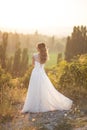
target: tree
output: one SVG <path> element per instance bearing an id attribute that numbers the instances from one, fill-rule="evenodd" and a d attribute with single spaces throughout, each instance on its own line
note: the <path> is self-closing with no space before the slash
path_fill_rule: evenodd
<path id="1" fill-rule="evenodd" d="M 53 53 L 55 46 L 55 37 L 53 36 L 49 38 L 49 45 L 48 45 L 50 49 L 50 51 L 52 51 Z"/>
<path id="2" fill-rule="evenodd" d="M 17 48 L 16 49 L 13 62 L 13 76 L 20 76 L 21 67 L 20 69 L 21 65 L 21 49 L 19 47 Z"/>
<path id="3" fill-rule="evenodd" d="M 28 58 L 29 60 L 28 53 L 28 49 L 26 48 L 24 48 L 22 53 L 21 64 L 21 75 L 23 75 L 26 71 L 28 67 Z"/>
<path id="4" fill-rule="evenodd" d="M 6 67 L 7 66 L 6 68 L 7 72 L 12 73 L 13 62 L 13 58 L 12 55 L 9 59 L 8 57 L 7 63 Z"/>
<path id="5" fill-rule="evenodd" d="M 8 33 L 4 32 L 2 36 L 2 44 L 0 46 L 0 61 L 2 68 L 6 68 L 6 52 L 8 40 Z"/>
<path id="6" fill-rule="evenodd" d="M 58 53 L 57 60 L 57 65 L 62 59 L 62 53 Z"/>
<path id="7" fill-rule="evenodd" d="M 78 26 L 77 28 L 76 25 L 73 29 L 73 31 L 71 37 L 67 37 L 67 42 L 65 52 L 65 58 L 68 62 L 69 61 L 75 57 L 75 56 L 87 53 L 87 31 L 86 27 L 81 26 L 81 27 Z"/>

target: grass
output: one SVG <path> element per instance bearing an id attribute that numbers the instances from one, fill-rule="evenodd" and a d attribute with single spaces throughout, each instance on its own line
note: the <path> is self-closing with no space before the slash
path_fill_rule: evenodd
<path id="1" fill-rule="evenodd" d="M 56 53 L 49 53 L 49 59 L 46 64 L 46 66 L 47 68 L 52 67 L 52 66 L 57 64 L 57 55 L 59 55 L 55 52 Z"/>
<path id="2" fill-rule="evenodd" d="M 18 105 L 23 102 L 24 99 L 23 99 L 25 96 L 27 89 L 18 87 L 17 86 L 9 88 L 11 87 L 7 86 L 5 87 L 3 87 L 3 92 L 1 93 L 2 95 L 2 100 L 0 104 L 0 115 L 1 119 L 0 117 L 0 123 L 3 123 L 7 121 L 11 121 L 14 117 L 18 111 L 17 106 Z"/>
<path id="3" fill-rule="evenodd" d="M 55 52 L 50 52 L 49 55 L 49 59 L 46 64 L 45 67 L 48 68 L 53 66 L 57 64 L 57 57 L 58 53 L 57 52 L 53 53 Z M 30 54 L 29 59 L 29 64 L 32 64 L 32 54 Z"/>

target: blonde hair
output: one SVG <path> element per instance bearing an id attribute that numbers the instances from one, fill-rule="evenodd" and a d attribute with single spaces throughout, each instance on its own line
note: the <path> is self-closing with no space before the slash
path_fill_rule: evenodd
<path id="1" fill-rule="evenodd" d="M 38 51 L 39 49 L 40 62 L 42 64 L 46 62 L 48 58 L 48 53 L 45 43 L 40 43 L 37 45 Z"/>

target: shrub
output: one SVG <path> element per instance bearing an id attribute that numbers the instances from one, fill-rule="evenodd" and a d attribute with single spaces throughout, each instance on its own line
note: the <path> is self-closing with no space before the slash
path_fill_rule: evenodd
<path id="1" fill-rule="evenodd" d="M 24 86 L 26 88 L 27 88 L 29 83 L 30 77 L 33 67 L 31 66 L 29 66 L 29 68 L 25 74 L 21 79 L 21 83 L 23 87 Z"/>
<path id="2" fill-rule="evenodd" d="M 78 57 L 77 57 L 71 62 L 62 61 L 57 65 L 56 66 L 51 68 L 49 72 L 48 70 L 48 75 L 55 87 L 59 90 L 66 95 L 68 95 L 72 97 L 78 99 L 76 98 L 82 97 L 84 98 L 87 94 L 87 55 L 83 55 Z"/>
<path id="3" fill-rule="evenodd" d="M 10 74 L 5 72 L 5 70 L 1 68 L 1 65 L 0 68 L 0 91 L 2 87 L 10 83 L 10 79 L 12 78 Z"/>

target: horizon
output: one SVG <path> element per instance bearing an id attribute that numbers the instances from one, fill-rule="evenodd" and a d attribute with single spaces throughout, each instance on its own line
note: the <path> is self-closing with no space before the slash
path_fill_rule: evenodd
<path id="1" fill-rule="evenodd" d="M 53 28 L 55 27 L 51 28 L 53 27 L 48 28 L 38 29 L 30 29 L 24 30 L 26 29 L 22 29 L 16 30 L 18 29 L 3 28 L 0 27 L 0 31 L 5 32 L 9 32 L 7 33 L 13 32 L 11 33 L 25 34 L 25 35 L 28 34 L 35 34 L 36 31 L 38 34 L 50 36 L 64 37 L 65 37 L 69 35 L 71 35 L 72 31 L 73 31 L 73 27 L 57 27 Z"/>
<path id="2" fill-rule="evenodd" d="M 41 34 L 47 35 L 66 36 L 71 34 L 74 26 L 79 26 L 84 25 L 82 26 L 87 26 L 87 18 L 86 14 L 87 10 L 87 1 L 85 0 L 60 0 L 41 0 L 18 0 L 20 1 L 14 0 L 7 0 L 9 1 L 4 0 L 0 0 L 0 27 L 1 31 L 15 32 L 27 34 L 28 33 L 30 34 L 35 32 L 36 30 Z"/>

